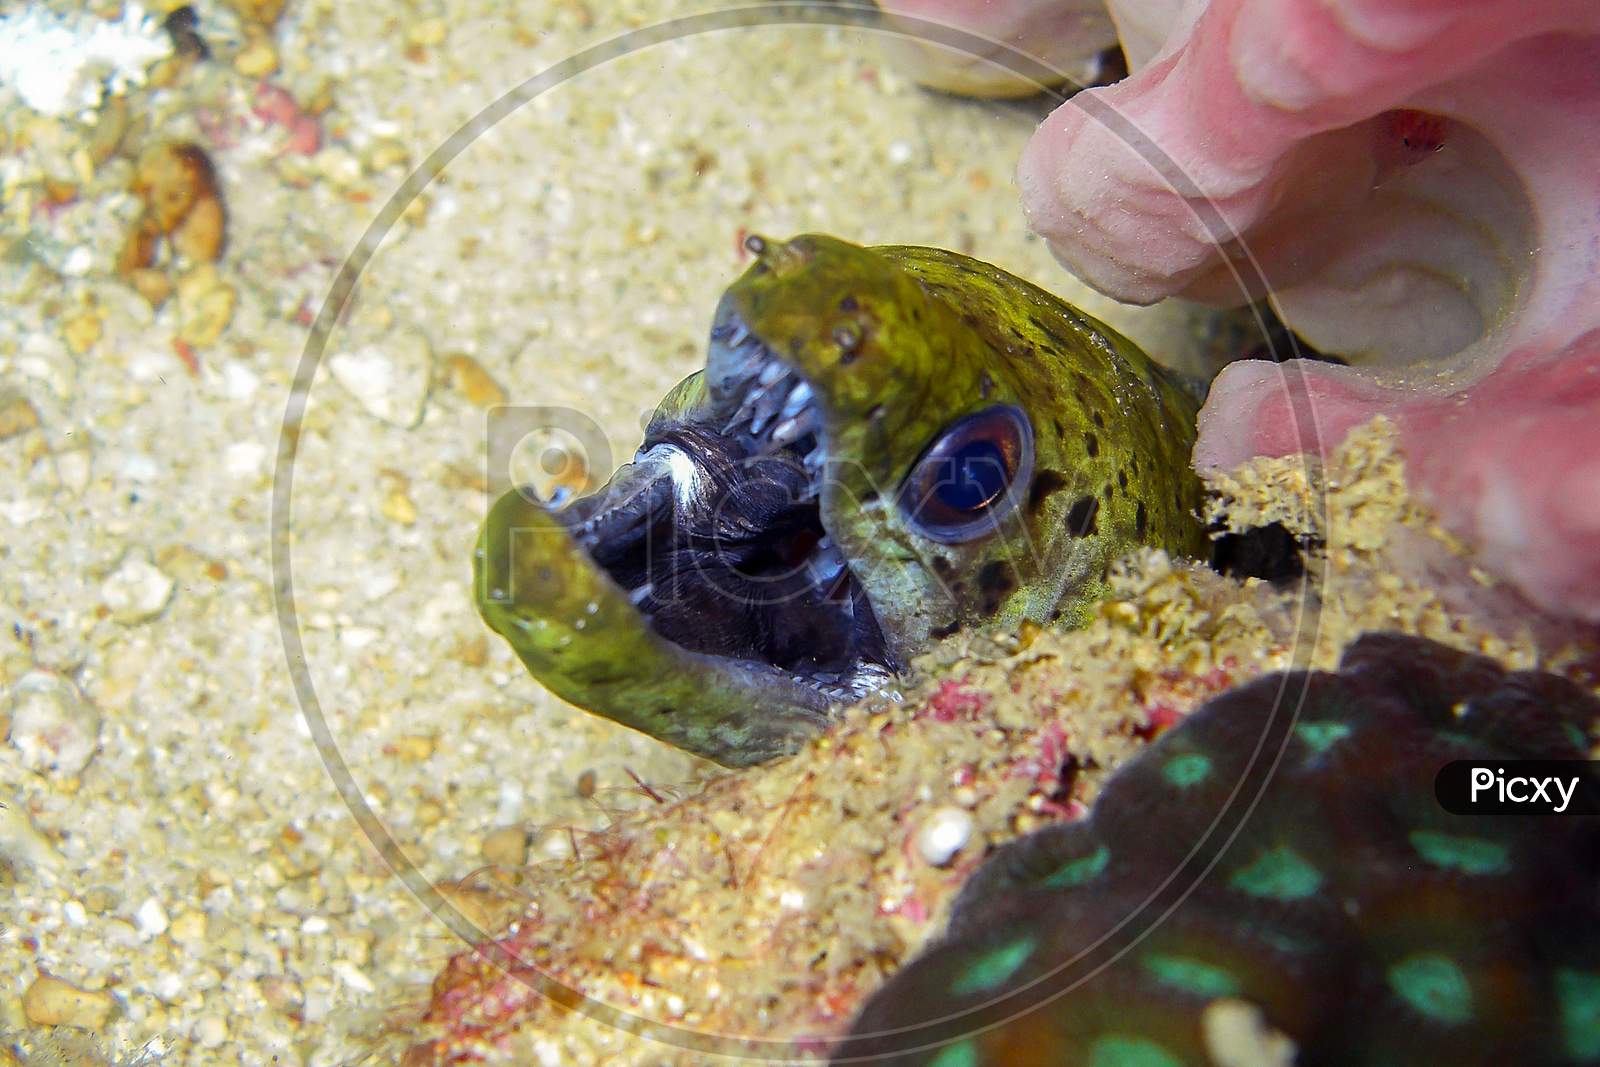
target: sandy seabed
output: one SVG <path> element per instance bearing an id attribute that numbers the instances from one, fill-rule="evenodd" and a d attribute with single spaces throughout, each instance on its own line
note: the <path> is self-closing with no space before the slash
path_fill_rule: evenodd
<path id="1" fill-rule="evenodd" d="M 501 94 L 587 45 L 709 5 L 626 2 L 346 4 L 292 0 L 273 25 L 251 20 L 272 4 L 195 4 L 210 61 L 167 62 L 88 120 L 40 114 L 0 87 L 0 502 L 0 728 L 0 862 L 0 1061 L 198 1064 L 355 1063 L 395 1048 L 370 1036 L 425 1009 L 430 982 L 463 946 L 392 872 L 358 828 L 301 716 L 275 608 L 268 519 L 290 385 L 332 281 L 382 206 L 415 166 Z M 741 269 L 740 235 L 824 231 L 866 243 L 925 243 L 961 250 L 1040 281 L 1170 358 L 1194 349 L 1197 317 L 1185 309 L 1123 310 L 1080 288 L 1024 232 L 1009 174 L 1039 109 L 929 95 L 886 68 L 872 34 L 850 28 L 730 28 L 624 55 L 547 92 L 476 137 L 384 235 L 326 349 L 296 441 L 292 511 L 295 623 L 316 692 L 353 784 L 426 882 L 450 886 L 490 865 L 582 872 L 585 833 L 653 817 L 657 795 L 696 797 L 716 769 L 554 700 L 482 628 L 470 603 L 470 547 L 485 505 L 486 409 L 502 401 L 577 410 L 601 427 L 611 455 L 589 456 L 587 476 L 601 478 L 638 443 L 641 416 L 700 360 L 715 298 Z M 157 260 L 177 289 L 155 308 L 117 267 L 142 205 L 130 188 L 140 154 L 165 142 L 194 142 L 210 156 L 227 217 L 227 244 L 213 270 Z M 771 906 L 848 908 L 886 878 L 927 884 L 920 906 L 842 934 L 875 954 L 835 1013 L 932 930 L 948 877 L 883 868 L 811 898 L 769 885 Z M 643 1064 L 668 1057 L 661 1047 L 616 1032 L 541 1038 L 537 1013 L 523 1019 L 532 1051 L 563 1063 L 624 1052 Z M 1026 783 L 979 804 L 982 842 L 1026 829 Z M 925 782 L 893 780 L 915 799 L 851 833 L 891 835 L 940 797 L 942 763 Z M 1149 707 L 1097 704 L 1104 767 L 1136 748 L 1127 734 Z M 742 1022 L 800 1033 L 827 1020 L 815 1002 Z M 1160 562 L 1132 571 L 1119 604 L 1158 604 Z M 1204 628 L 1152 639 L 1178 662 L 1218 639 Z M 651 1012 L 700 1011 L 704 982 Z M 1491 639 L 1464 625 L 1438 623 L 1469 644 Z M 1232 583 L 1202 579 L 1217 598 L 1243 598 Z M 1290 661 L 1262 645 L 1252 671 Z M 802 825 L 824 834 L 832 801 Z M 1395 479 L 1371 483 L 1399 510 Z"/>

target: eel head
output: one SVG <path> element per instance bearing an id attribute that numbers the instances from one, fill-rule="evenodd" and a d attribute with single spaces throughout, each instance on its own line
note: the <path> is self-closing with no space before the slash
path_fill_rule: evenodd
<path id="1" fill-rule="evenodd" d="M 928 641 L 969 625 L 1079 620 L 1098 596 L 1109 560 L 1136 542 L 1192 553 L 1203 543 L 1194 515 L 1199 489 L 1187 466 L 1195 403 L 1129 342 L 1040 290 L 984 264 L 932 248 L 865 248 L 813 234 L 782 243 L 751 239 L 756 262 L 727 292 L 715 312 L 706 368 L 679 384 L 656 409 L 638 453 L 603 488 L 558 510 L 517 489 L 494 505 L 480 535 L 476 559 L 478 608 L 546 687 L 575 704 L 727 765 L 753 764 L 790 750 L 827 724 L 829 708 L 883 688 Z"/>

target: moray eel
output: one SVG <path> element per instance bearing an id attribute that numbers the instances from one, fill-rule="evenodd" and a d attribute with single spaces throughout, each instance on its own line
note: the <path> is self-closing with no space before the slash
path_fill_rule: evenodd
<path id="1" fill-rule="evenodd" d="M 784 242 L 750 239 L 754 265 L 727 290 L 714 315 L 706 368 L 677 385 L 654 412 L 637 455 L 601 489 L 558 510 L 520 489 L 509 492 L 490 509 L 475 551 L 478 610 L 547 688 L 576 705 L 728 766 L 755 764 L 789 751 L 827 725 L 829 708 L 881 688 L 931 641 L 965 627 L 1082 622 L 1102 594 L 1109 563 L 1137 544 L 1198 556 L 1207 542 L 1196 516 L 1202 491 L 1189 465 L 1198 398 L 1124 337 L 1040 289 L 982 262 L 934 248 L 862 246 L 809 234 Z"/>

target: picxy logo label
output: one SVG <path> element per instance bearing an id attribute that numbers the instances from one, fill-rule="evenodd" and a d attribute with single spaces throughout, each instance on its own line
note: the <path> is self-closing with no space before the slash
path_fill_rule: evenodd
<path id="1" fill-rule="evenodd" d="M 1459 815 L 1500 814 L 1600 815 L 1600 763 L 1585 761 L 1476 760 L 1451 762 L 1441 769 L 1435 780 L 1435 795 L 1443 809 Z"/>

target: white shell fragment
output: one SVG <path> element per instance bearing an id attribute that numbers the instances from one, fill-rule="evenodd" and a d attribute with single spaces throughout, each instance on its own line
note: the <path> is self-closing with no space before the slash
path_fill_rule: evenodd
<path id="1" fill-rule="evenodd" d="M 420 423 L 432 376 L 432 351 L 427 339 L 413 329 L 395 329 L 380 342 L 333 355 L 328 364 L 333 377 L 372 417 L 401 428 L 411 428 Z"/>
<path id="2" fill-rule="evenodd" d="M 104 582 L 101 589 L 102 600 L 113 618 L 125 624 L 135 624 L 152 618 L 161 613 L 171 599 L 176 585 L 175 580 L 153 564 L 142 550 L 128 552 L 116 569 Z"/>
<path id="3" fill-rule="evenodd" d="M 13 87 L 27 106 L 40 113 L 57 116 L 98 106 L 108 87 L 114 95 L 133 85 L 144 84 L 149 67 L 173 51 L 158 17 L 148 16 L 139 4 L 129 3 L 123 6 L 120 21 L 108 21 L 94 14 L 59 15 L 39 5 L 26 6 L 0 17 L 0 84 Z"/>
<path id="4" fill-rule="evenodd" d="M 929 864 L 936 867 L 948 864 L 970 840 L 974 827 L 974 819 L 970 813 L 960 808 L 945 805 L 933 811 L 917 831 L 915 843 L 919 855 Z"/>
<path id="5" fill-rule="evenodd" d="M 0 803 L 0 858 L 20 876 L 54 875 L 64 869 L 65 861 L 52 842 L 33 823 L 26 806 L 13 796 Z"/>
<path id="6" fill-rule="evenodd" d="M 167 930 L 170 924 L 168 915 L 160 900 L 152 896 L 148 898 L 139 906 L 134 916 L 135 925 L 141 936 L 147 939 L 159 936 Z"/>
<path id="7" fill-rule="evenodd" d="M 1208 1004 L 1202 1015 L 1202 1032 L 1210 1059 L 1218 1067 L 1291 1067 L 1295 1059 L 1296 1049 L 1293 1040 L 1269 1026 L 1261 1009 L 1253 1004 L 1236 998 L 1220 998 Z"/>
<path id="8" fill-rule="evenodd" d="M 24 676 L 12 690 L 8 741 L 20 754 L 22 764 L 30 770 L 47 775 L 76 776 L 87 766 L 98 750 L 101 720 L 98 710 L 84 698 L 72 681 L 40 670 Z"/>

